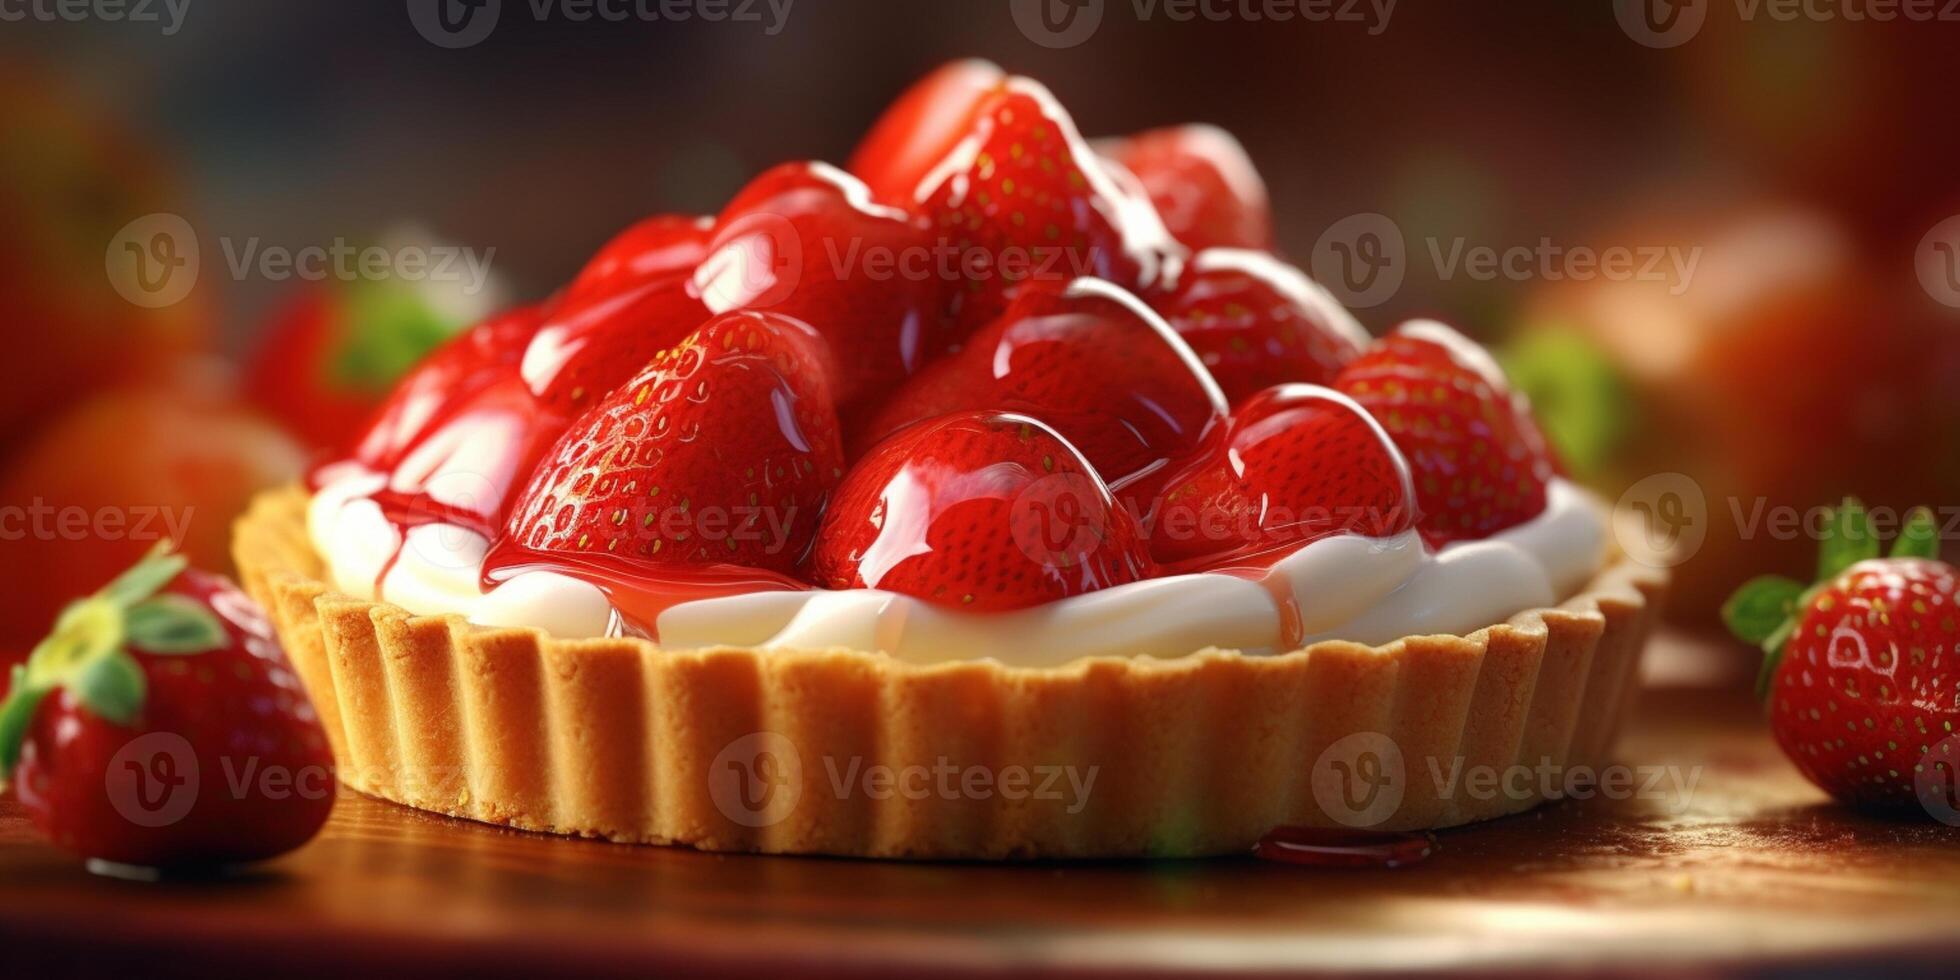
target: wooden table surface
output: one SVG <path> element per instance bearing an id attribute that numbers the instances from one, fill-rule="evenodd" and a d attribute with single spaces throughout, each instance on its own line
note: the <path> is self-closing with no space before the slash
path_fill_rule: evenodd
<path id="1" fill-rule="evenodd" d="M 1247 859 L 1141 864 L 983 866 L 730 856 L 549 838 L 434 817 L 346 793 L 320 840 L 246 878 L 156 885 L 100 879 L 36 842 L 14 803 L 0 804 L 0 962 L 7 977 L 133 969 L 145 975 L 211 975 L 251 969 L 332 976 L 377 967 L 498 975 L 569 971 L 624 975 L 934 973 L 1176 974 L 1198 972 L 1601 972 L 1645 975 L 1660 966 L 1701 975 L 1855 969 L 1865 973 L 1951 975 L 1960 963 L 1960 828 L 1862 817 L 1830 806 L 1783 761 L 1765 734 L 1755 709 L 1740 695 L 1665 689 L 1650 691 L 1619 755 L 1630 763 L 1675 766 L 1685 779 L 1701 767 L 1692 792 L 1644 799 L 1569 801 L 1512 819 L 1440 835 L 1440 854 L 1409 869 L 1344 871 L 1296 868 Z"/>

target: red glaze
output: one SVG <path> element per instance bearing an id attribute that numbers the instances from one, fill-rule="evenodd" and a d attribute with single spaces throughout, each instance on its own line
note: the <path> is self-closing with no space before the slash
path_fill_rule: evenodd
<path id="1" fill-rule="evenodd" d="M 705 258 L 714 225 L 712 218 L 674 215 L 658 215 L 644 219 L 617 235 L 595 254 L 566 291 L 567 300 L 586 301 L 654 280 L 689 274 Z"/>
<path id="2" fill-rule="evenodd" d="M 262 860 L 294 849 L 313 837 L 326 820 L 335 796 L 333 761 L 323 728 L 266 620 L 249 598 L 221 578 L 186 570 L 163 591 L 192 600 L 216 613 L 226 636 L 224 647 L 200 653 L 160 655 L 129 647 L 146 680 L 143 707 L 129 726 L 112 724 L 89 712 L 66 688 L 49 694 L 36 712 L 14 774 L 19 801 L 35 825 L 56 845 L 81 856 L 130 865 L 154 867 L 206 866 Z"/>
<path id="3" fill-rule="evenodd" d="M 1030 286 L 1000 318 L 977 333 L 963 351 L 927 367 L 891 399 L 857 444 L 865 445 L 910 423 L 959 411 L 986 410 L 1027 414 L 1055 428 L 1089 459 L 1097 473 L 1125 498 L 1196 451 L 1207 432 L 1224 420 L 1225 401 L 1188 347 L 1156 315 L 1130 294 L 1098 280 L 1081 280 L 1064 287 Z"/>
<path id="4" fill-rule="evenodd" d="M 881 588 L 965 611 L 990 612 L 1020 609 L 1150 577 L 1152 570 L 1132 514 L 1115 502 L 1087 462 L 1060 434 L 1030 417 L 971 411 L 916 425 L 886 441 L 844 478 L 812 554 L 812 579 L 831 589 Z"/>
<path id="5" fill-rule="evenodd" d="M 889 107 L 862 141 L 849 162 L 849 168 L 879 200 L 907 208 L 919 203 L 914 196 L 929 171 L 947 156 L 970 128 L 972 116 L 982 98 L 999 88 L 1007 77 L 998 67 L 986 61 L 971 59 L 948 63 L 914 85 Z"/>
<path id="6" fill-rule="evenodd" d="M 1408 866 L 1426 860 L 1439 849 L 1435 837 L 1426 833 L 1387 833 L 1361 830 L 1281 827 L 1273 830 L 1256 844 L 1253 852 L 1256 857 L 1274 862 L 1323 868 L 1390 869 Z"/>
<path id="7" fill-rule="evenodd" d="M 1149 131 L 1126 139 L 1098 141 L 1097 149 L 1136 177 L 1173 238 L 1194 251 L 1218 247 L 1269 250 L 1273 247 L 1272 220 L 1266 186 L 1240 143 L 1226 131 L 1210 125 L 1186 125 Z"/>
<path id="8" fill-rule="evenodd" d="M 1273 385 L 1296 382 L 1326 385 L 1369 343 L 1368 334 L 1334 298 L 1297 269 L 1263 253 L 1232 249 L 1214 249 L 1198 253 L 1167 288 L 1149 291 L 1144 297 L 1194 350 L 1234 406 Z"/>
<path id="9" fill-rule="evenodd" d="M 524 381 L 546 408 L 569 417 L 577 417 L 628 381 L 646 361 L 690 335 L 711 316 L 685 274 L 655 276 L 613 292 L 562 298 L 554 307 L 526 353 L 523 366 Z"/>
<path id="10" fill-rule="evenodd" d="M 577 559 L 575 571 L 594 565 L 630 570 L 706 565 L 730 565 L 791 573 L 805 556 L 843 462 L 828 378 L 833 374 L 822 338 L 800 321 L 765 313 L 735 313 L 716 317 L 677 347 L 657 353 L 642 370 L 573 424 L 523 491 L 504 538 L 485 561 L 486 580 L 502 568 L 565 555 Z"/>
<path id="11" fill-rule="evenodd" d="M 1486 353 L 1442 324 L 1423 321 L 1407 324 L 1380 341 L 1342 371 L 1334 386 L 1375 415 L 1407 459 L 1415 480 L 1419 526 L 1431 546 L 1485 537 L 1533 518 L 1545 509 L 1547 485 L 1556 471 L 1546 442 L 1522 397 L 1515 394 Z"/>
<path id="12" fill-rule="evenodd" d="M 925 219 L 873 203 L 863 185 L 849 175 L 822 163 L 791 163 L 774 168 L 745 187 L 718 220 L 707 259 L 694 274 L 692 288 L 714 313 L 751 308 L 794 317 L 814 327 L 829 343 L 842 372 L 835 383 L 840 411 L 848 417 L 868 408 L 867 402 L 883 397 L 927 362 L 951 350 L 959 340 L 943 316 L 952 282 L 937 265 Z"/>
<path id="13" fill-rule="evenodd" d="M 926 175 L 914 197 L 935 231 L 959 257 L 965 283 L 954 310 L 963 324 L 977 325 L 995 317 L 1021 282 L 1063 283 L 1081 276 L 1095 276 L 1134 290 L 1158 279 L 1168 254 L 1176 249 L 1148 201 L 1126 193 L 1078 134 L 1071 119 L 1043 86 L 1016 76 L 983 97 L 971 117 L 968 131 Z"/>
<path id="14" fill-rule="evenodd" d="M 1408 473 L 1396 450 L 1374 420 L 1345 397 L 1317 386 L 1291 385 L 1272 388 L 1250 399 L 1234 413 L 1228 432 L 1213 443 L 1209 455 L 1176 480 L 1150 517 L 1153 556 L 1164 565 L 1221 570 L 1237 567 L 1263 570 L 1270 561 L 1311 541 L 1343 532 L 1383 538 L 1407 530 L 1413 521 Z"/>
<path id="15" fill-rule="evenodd" d="M 1802 610 L 1771 680 L 1769 717 L 1778 744 L 1806 777 L 1837 799 L 1856 805 L 1879 808 L 1917 808 L 1923 788 L 1943 795 L 1929 797 L 1924 804 L 1949 811 L 1960 802 L 1954 795 L 1960 758 L 1960 673 L 1953 660 L 1960 648 L 1960 571 L 1935 560 L 1894 558 L 1859 562 L 1820 589 Z"/>

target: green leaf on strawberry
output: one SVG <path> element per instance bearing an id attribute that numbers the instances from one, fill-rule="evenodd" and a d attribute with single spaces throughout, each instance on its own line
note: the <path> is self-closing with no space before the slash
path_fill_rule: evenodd
<path id="1" fill-rule="evenodd" d="M 41 702 L 53 692 L 66 689 L 86 710 L 113 724 L 128 725 L 142 713 L 147 687 L 142 669 L 129 652 L 130 645 L 152 654 L 189 655 L 221 648 L 226 642 L 226 632 L 214 613 L 186 597 L 157 594 L 186 570 L 187 561 L 166 542 L 94 595 L 72 603 L 61 614 L 52 633 L 33 650 L 26 663 L 16 668 L 5 702 L 0 702 L 0 788 L 4 786 L 18 762 L 23 741 Z"/>

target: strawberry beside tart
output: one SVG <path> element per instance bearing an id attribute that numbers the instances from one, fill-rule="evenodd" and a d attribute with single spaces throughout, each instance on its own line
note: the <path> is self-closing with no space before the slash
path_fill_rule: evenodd
<path id="1" fill-rule="evenodd" d="M 349 458 L 259 502 L 239 525 L 236 554 L 319 706 L 347 785 L 419 808 L 530 829 L 723 850 L 917 857 L 1192 856 L 1245 850 L 1278 826 L 1427 830 L 1517 812 L 1543 801 L 1543 790 L 1473 795 L 1431 771 L 1601 764 L 1634 692 L 1633 673 L 1665 576 L 1614 555 L 1601 504 L 1560 477 L 1528 408 L 1481 349 L 1441 324 L 1416 321 L 1373 341 L 1323 290 L 1270 253 L 1263 188 L 1235 142 L 1213 130 L 1170 130 L 1093 150 L 1045 88 L 967 61 L 934 73 L 881 120 L 846 171 L 813 162 L 769 170 L 715 218 L 649 218 L 621 234 L 561 293 L 468 330 L 404 380 Z"/>

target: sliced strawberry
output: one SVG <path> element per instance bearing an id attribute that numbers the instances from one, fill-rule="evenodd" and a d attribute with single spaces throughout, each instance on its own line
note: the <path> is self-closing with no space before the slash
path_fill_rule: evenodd
<path id="1" fill-rule="evenodd" d="M 23 810 L 54 844 L 84 857 L 122 865 L 174 868 L 235 864 L 273 857 L 302 845 L 324 825 L 335 798 L 333 762 L 323 728 L 264 617 L 250 600 L 224 580 L 186 569 L 183 558 L 158 552 L 96 595 L 73 604 L 26 664 L 16 669 L 8 698 L 0 710 L 0 776 L 12 776 Z"/>
<path id="2" fill-rule="evenodd" d="M 1323 537 L 1344 532 L 1382 538 L 1406 531 L 1414 522 L 1413 494 L 1407 465 L 1379 424 L 1348 397 L 1319 386 L 1298 384 L 1276 387 L 1256 395 L 1235 411 L 1228 431 L 1206 460 L 1175 481 L 1149 520 L 1152 552 L 1161 563 L 1208 567 L 1276 554 Z"/>
<path id="3" fill-rule="evenodd" d="M 1172 237 L 1193 251 L 1217 247 L 1271 250 L 1273 246 L 1272 218 L 1266 186 L 1242 146 L 1226 131 L 1210 125 L 1187 125 L 1149 131 L 1129 138 L 1096 142 L 1097 150 L 1136 176 Z"/>
<path id="4" fill-rule="evenodd" d="M 1365 348 L 1370 338 L 1352 316 L 1324 289 L 1296 269 L 1264 253 L 1235 249 L 1213 249 L 1196 254 L 1168 288 L 1147 293 L 1144 297 L 1192 347 L 1233 405 L 1274 385 L 1289 383 L 1331 384 L 1341 369 Z"/>
<path id="5" fill-rule="evenodd" d="M 1335 386 L 1369 411 L 1379 421 L 1408 460 L 1415 479 L 1419 525 L 1427 541 L 1438 547 L 1453 541 L 1484 538 L 1537 516 L 1545 509 L 1547 485 L 1555 473 L 1553 458 L 1525 400 L 1511 390 L 1500 369 L 1481 348 L 1439 322 L 1411 321 L 1377 343 L 1340 373 Z"/>
<path id="6" fill-rule="evenodd" d="M 929 171 L 946 157 L 967 133 L 980 100 L 1005 82 L 1006 76 L 997 66 L 983 60 L 971 59 L 947 63 L 914 85 L 889 107 L 862 141 L 849 162 L 849 170 L 863 181 L 879 200 L 908 207 L 917 203 L 913 196 Z"/>
<path id="7" fill-rule="evenodd" d="M 672 215 L 656 215 L 636 223 L 614 237 L 593 256 L 566 291 L 567 299 L 584 301 L 656 279 L 689 274 L 706 255 L 714 223 L 712 218 Z"/>
<path id="8" fill-rule="evenodd" d="M 1020 609 L 1149 577 L 1152 571 L 1132 514 L 1116 502 L 1085 459 L 1058 433 L 1030 417 L 971 411 L 917 425 L 881 444 L 843 479 L 812 554 L 812 577 L 821 586 L 836 589 L 884 589 L 975 613 Z"/>
<path id="9" fill-rule="evenodd" d="M 793 317 L 815 328 L 830 344 L 843 374 L 835 381 L 840 413 L 855 417 L 868 397 L 886 395 L 924 363 L 952 349 L 959 341 L 943 317 L 951 281 L 935 266 L 931 238 L 923 218 L 873 203 L 863 185 L 851 176 L 822 163 L 789 163 L 770 170 L 747 186 L 719 217 L 707 257 L 694 274 L 692 287 L 713 313 L 752 308 Z"/>
<path id="10" fill-rule="evenodd" d="M 978 332 L 961 352 L 930 365 L 895 395 L 854 444 L 863 447 L 908 424 L 956 412 L 981 410 L 1027 414 L 1056 429 L 1087 457 L 1103 480 L 1128 498 L 1139 482 L 1167 472 L 1174 462 L 1192 455 L 1209 429 L 1223 420 L 1227 404 L 1188 346 L 1158 317 L 1133 296 L 1103 281 L 1084 279 L 1060 288 L 1032 284 L 999 319 Z"/>
<path id="11" fill-rule="evenodd" d="M 959 261 L 964 293 L 955 299 L 955 311 L 963 324 L 978 325 L 997 315 L 1018 283 L 1032 281 L 1059 284 L 1077 277 L 1095 276 L 1135 290 L 1158 278 L 1167 252 L 1175 247 L 1148 201 L 1126 193 L 1078 134 L 1071 119 L 1043 86 L 1019 77 L 1009 79 L 983 97 L 971 117 L 969 130 L 925 177 L 912 198 Z"/>
<path id="12" fill-rule="evenodd" d="M 486 562 L 486 574 L 542 556 L 626 568 L 672 564 L 741 566 L 790 573 L 805 556 L 843 462 L 829 382 L 828 351 L 817 332 L 798 321 L 763 312 L 716 316 L 676 347 L 656 354 L 645 367 L 571 426 L 522 494 L 504 539 Z"/>

